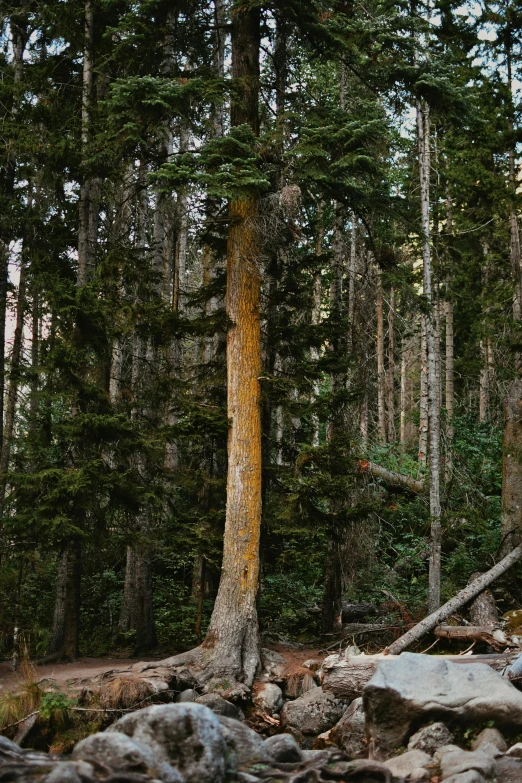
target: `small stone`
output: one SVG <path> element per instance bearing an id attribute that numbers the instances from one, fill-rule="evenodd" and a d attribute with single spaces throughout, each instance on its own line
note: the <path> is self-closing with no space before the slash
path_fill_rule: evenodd
<path id="1" fill-rule="evenodd" d="M 506 755 L 510 757 L 518 758 L 522 759 L 522 742 L 518 742 L 512 746 L 507 750 Z"/>
<path id="2" fill-rule="evenodd" d="M 315 672 L 319 669 L 321 665 L 320 661 L 319 661 L 315 659 L 309 659 L 303 663 L 303 667 Z"/>
<path id="3" fill-rule="evenodd" d="M 478 772 L 484 777 L 494 777 L 496 772 L 496 764 L 494 758 L 479 751 L 467 751 L 457 748 L 443 754 L 440 760 L 440 764 L 442 776 L 442 780 L 454 775 L 472 770 Z M 435 759 L 440 752 L 439 750 L 435 755 Z"/>
<path id="4" fill-rule="evenodd" d="M 283 727 L 290 726 L 296 727 L 305 735 L 317 735 L 330 729 L 340 720 L 347 708 L 348 704 L 345 700 L 338 699 L 318 686 L 293 701 L 286 702 L 281 711 L 281 723 Z"/>
<path id="5" fill-rule="evenodd" d="M 451 744 L 454 738 L 452 734 L 444 723 L 439 722 L 423 727 L 410 738 L 408 745 L 408 750 L 421 750 L 431 755 L 442 746 Z"/>
<path id="6" fill-rule="evenodd" d="M 432 760 L 428 754 L 420 750 L 411 750 L 384 762 L 385 766 L 391 771 L 394 777 L 401 778 L 410 778 L 411 774 L 416 774 L 419 769 L 424 769 Z M 419 780 L 418 776 L 414 779 Z"/>
<path id="7" fill-rule="evenodd" d="M 471 745 L 472 750 L 476 750 L 487 742 L 495 746 L 501 753 L 505 753 L 507 750 L 507 744 L 503 736 L 499 730 L 495 728 L 486 728 L 475 738 Z"/>
<path id="8" fill-rule="evenodd" d="M 296 763 L 302 761 L 304 756 L 295 739 L 291 734 L 284 733 L 284 734 L 273 735 L 265 740 L 265 748 L 273 759 L 278 762 L 287 763 Z"/>
<path id="9" fill-rule="evenodd" d="M 271 682 L 263 683 L 258 686 L 253 697 L 254 704 L 270 715 L 279 711 L 283 705 L 283 695 L 279 686 Z"/>
<path id="10" fill-rule="evenodd" d="M 212 710 L 217 715 L 222 715 L 237 720 L 241 719 L 240 713 L 234 704 L 226 700 L 218 694 L 214 693 L 208 693 L 196 698 L 196 703 L 202 704 Z"/>
<path id="11" fill-rule="evenodd" d="M 194 689 L 189 688 L 182 691 L 179 695 L 177 699 L 178 703 L 187 702 L 195 702 L 199 695 Z"/>

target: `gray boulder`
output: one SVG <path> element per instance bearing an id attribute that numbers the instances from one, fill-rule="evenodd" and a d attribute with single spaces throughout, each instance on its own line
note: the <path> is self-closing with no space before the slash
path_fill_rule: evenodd
<path id="1" fill-rule="evenodd" d="M 99 762 L 123 771 L 146 772 L 155 768 L 155 758 L 150 748 L 132 739 L 124 734 L 117 732 L 112 733 L 105 732 L 92 735 L 79 742 L 74 748 L 71 756 L 73 760 L 79 760 L 92 763 L 96 766 Z"/>
<path id="2" fill-rule="evenodd" d="M 279 686 L 271 682 L 267 682 L 259 685 L 253 697 L 253 701 L 255 705 L 270 715 L 274 713 L 278 713 L 283 705 L 283 694 Z"/>
<path id="3" fill-rule="evenodd" d="M 436 722 L 422 728 L 411 737 L 408 744 L 408 750 L 421 750 L 433 756 L 436 750 L 445 745 L 452 744 L 454 737 L 445 724 L 440 722 Z"/>
<path id="4" fill-rule="evenodd" d="M 219 694 L 213 693 L 208 693 L 196 698 L 196 703 L 202 704 L 210 709 L 217 715 L 223 715 L 237 720 L 241 720 L 243 716 L 235 705 L 221 697 Z"/>
<path id="5" fill-rule="evenodd" d="M 296 763 L 304 760 L 304 755 L 293 736 L 289 734 L 279 734 L 265 739 L 265 748 L 273 759 L 278 762 L 289 763 Z"/>
<path id="6" fill-rule="evenodd" d="M 330 693 L 323 691 L 321 687 L 315 687 L 293 701 L 286 702 L 281 711 L 281 723 L 282 727 L 292 726 L 305 735 L 318 735 L 332 728 L 340 719 L 346 710 L 348 705 L 347 701 L 337 699 Z"/>
<path id="7" fill-rule="evenodd" d="M 224 777 L 226 747 L 218 717 L 204 705 L 195 703 L 176 703 L 174 704 L 155 705 L 126 715 L 111 726 L 106 733 L 119 733 L 124 734 L 150 749 L 159 765 L 171 765 L 186 783 L 220 783 Z"/>
<path id="8" fill-rule="evenodd" d="M 472 750 L 476 750 L 486 745 L 493 745 L 501 753 L 505 753 L 507 750 L 507 744 L 503 736 L 499 730 L 495 728 L 487 728 L 482 731 L 479 734 L 474 740 L 471 745 Z"/>
<path id="9" fill-rule="evenodd" d="M 384 762 L 386 767 L 390 770 L 395 778 L 404 778 L 408 780 L 422 780 L 427 778 L 426 768 L 432 761 L 431 756 L 420 750 L 411 750 Z"/>
<path id="10" fill-rule="evenodd" d="M 266 765 L 272 760 L 265 743 L 257 733 L 244 724 L 236 720 L 220 715 L 218 719 L 226 746 L 227 773 L 232 775 L 239 771 L 248 772 L 259 764 Z"/>
<path id="11" fill-rule="evenodd" d="M 457 719 L 468 724 L 493 720 L 499 724 L 522 726 L 522 693 L 488 666 L 481 664 L 458 664 L 433 656 L 404 653 L 394 660 L 381 660 L 371 680 L 366 684 L 363 693 L 363 702 L 371 741 L 377 758 L 387 758 L 408 739 L 412 726 L 434 719 Z"/>
<path id="12" fill-rule="evenodd" d="M 361 696 L 353 701 L 344 714 L 341 719 L 331 730 L 328 738 L 351 758 L 361 758 L 367 756 L 368 752 L 368 743 L 366 735 L 365 722 L 365 715 Z"/>
<path id="13" fill-rule="evenodd" d="M 435 754 L 434 758 L 440 765 L 442 781 L 449 777 L 470 771 L 475 771 L 481 774 L 485 778 L 490 778 L 495 777 L 497 769 L 495 761 L 493 757 L 478 750 L 476 751 L 466 751 L 454 745 L 450 745 L 441 747 Z"/>

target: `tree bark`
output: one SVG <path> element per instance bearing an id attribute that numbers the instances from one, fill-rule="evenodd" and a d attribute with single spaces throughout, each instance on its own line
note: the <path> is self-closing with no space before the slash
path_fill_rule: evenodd
<path id="1" fill-rule="evenodd" d="M 502 472 L 502 506 L 501 517 L 502 549 L 503 553 L 522 541 L 522 380 L 518 379 L 510 383 L 507 396 L 504 402 L 504 420 Z"/>
<path id="2" fill-rule="evenodd" d="M 68 540 L 63 545 L 59 555 L 56 588 L 56 593 L 51 640 L 49 646 L 49 653 L 53 654 L 57 653 L 64 659 L 73 660 L 79 655 L 78 643 L 80 592 L 81 546 L 78 540 Z"/>
<path id="3" fill-rule="evenodd" d="M 94 266 L 93 225 L 93 204 L 97 189 L 93 179 L 88 172 L 84 170 L 80 187 L 79 211 L 78 248 L 78 261 L 77 282 L 80 287 L 85 284 L 91 276 Z M 94 0 L 85 0 L 84 11 L 84 48 L 82 86 L 81 136 L 82 156 L 85 159 L 90 138 L 90 131 L 93 96 L 93 51 L 94 29 Z"/>
<path id="4" fill-rule="evenodd" d="M 382 274 L 379 268 L 377 270 L 376 306 L 377 328 L 377 402 L 378 424 L 377 428 L 378 440 L 381 444 L 386 442 L 386 422 L 385 399 L 385 382 L 384 359 L 384 330 L 383 307 L 383 297 Z"/>
<path id="5" fill-rule="evenodd" d="M 27 253 L 27 244 L 22 248 L 15 328 L 11 357 L 9 379 L 2 446 L 0 454 L 0 518 L 3 514 L 8 472 L 15 421 L 16 408 L 21 377 L 20 378 L 23 338 L 24 319 L 26 308 L 26 283 L 27 267 L 25 257 Z"/>
<path id="6" fill-rule="evenodd" d="M 427 491 L 427 486 L 425 481 L 413 478 L 385 468 L 373 462 L 364 460 L 360 460 L 358 464 L 358 470 L 362 473 L 367 472 L 376 477 L 381 479 L 387 484 L 394 487 L 398 487 L 402 489 L 406 489 L 416 494 L 425 494 Z"/>
<path id="7" fill-rule="evenodd" d="M 434 327 L 430 231 L 430 130 L 429 107 L 425 101 L 418 101 L 417 106 L 417 129 L 420 187 L 422 242 L 423 250 L 423 293 L 426 303 L 425 323 L 428 375 L 427 379 L 428 395 L 430 505 L 431 524 L 428 604 L 429 612 L 434 611 L 440 604 L 440 578 L 442 537 L 440 491 L 440 424 L 438 398 L 438 384 L 436 366 L 436 352 Z"/>
<path id="8" fill-rule="evenodd" d="M 391 286 L 390 293 L 388 320 L 388 364 L 386 376 L 387 427 L 388 442 L 393 443 L 395 436 L 395 416 L 394 393 L 395 379 L 394 381 L 395 366 L 394 331 L 395 309 L 395 290 Z"/>
<path id="9" fill-rule="evenodd" d="M 261 351 L 260 316 L 260 263 L 256 222 L 258 206 L 255 196 L 246 193 L 230 202 L 227 250 L 227 278 L 226 309 L 230 324 L 227 334 L 227 399 L 229 422 L 227 496 L 221 579 L 207 635 L 202 647 L 209 656 L 208 675 L 217 682 L 231 679 L 249 688 L 260 665 L 259 634 L 256 604 L 259 574 L 259 548 L 261 513 L 261 418 L 260 395 Z M 238 90 L 231 104 L 231 123 L 232 127 L 247 124 L 258 134 L 260 19 L 259 7 L 249 4 L 235 8 L 232 18 L 232 76 Z"/>
<path id="10" fill-rule="evenodd" d="M 434 611 L 393 643 L 388 649 L 389 654 L 398 655 L 409 647 L 438 625 L 441 621 L 460 608 L 477 596 L 522 557 L 522 546 L 518 546 L 507 555 L 491 569 L 470 583 L 441 607 Z"/>
<path id="11" fill-rule="evenodd" d="M 446 277 L 445 322 L 445 393 L 446 427 L 445 482 L 449 482 L 453 474 L 453 449 L 454 427 L 454 323 L 452 281 L 453 277 L 452 266 L 452 258 L 448 252 L 448 269 Z M 447 231 L 451 238 L 453 228 L 452 199 L 448 196 L 447 203 Z"/>
<path id="12" fill-rule="evenodd" d="M 313 276 L 311 324 L 316 327 L 320 322 L 321 316 L 322 282 L 321 267 L 322 246 L 324 235 L 324 202 L 320 200 L 317 207 L 317 231 L 315 251 L 318 267 Z M 316 447 L 319 446 L 319 415 L 315 412 L 311 416 L 312 422 L 312 446 Z M 319 394 L 319 380 L 314 380 L 312 386 L 312 391 L 311 400 L 312 404 L 317 401 Z M 310 357 L 313 362 L 319 361 L 319 351 L 316 346 L 312 346 L 310 350 Z"/>
<path id="13" fill-rule="evenodd" d="M 128 546 L 126 552 L 126 557 L 125 580 L 119 619 L 118 624 L 118 631 L 126 633 L 132 630 L 136 627 L 135 605 L 136 583 L 136 557 L 134 547 Z"/>
<path id="14" fill-rule="evenodd" d="M 425 467 L 427 462 L 428 434 L 428 377 L 427 358 L 426 339 L 425 316 L 421 315 L 420 354 L 420 386 L 419 409 L 419 439 L 418 458 L 419 466 Z"/>

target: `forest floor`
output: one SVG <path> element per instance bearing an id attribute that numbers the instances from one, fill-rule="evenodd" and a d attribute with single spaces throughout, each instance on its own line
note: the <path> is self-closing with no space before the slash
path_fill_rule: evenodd
<path id="1" fill-rule="evenodd" d="M 102 658 L 82 657 L 73 662 L 55 663 L 40 665 L 32 665 L 31 679 L 36 681 L 51 680 L 62 690 L 80 685 L 82 680 L 89 679 L 101 673 L 114 672 L 125 672 L 139 661 L 158 661 L 167 656 L 145 656 L 141 658 Z M 286 662 L 286 677 L 302 672 L 304 662 L 310 659 L 322 661 L 326 656 L 325 650 L 317 647 L 297 647 L 278 644 L 269 647 L 283 656 Z M 0 692 L 16 692 L 26 680 L 27 674 L 22 667 L 13 672 L 10 661 L 1 661 L 0 666 Z"/>

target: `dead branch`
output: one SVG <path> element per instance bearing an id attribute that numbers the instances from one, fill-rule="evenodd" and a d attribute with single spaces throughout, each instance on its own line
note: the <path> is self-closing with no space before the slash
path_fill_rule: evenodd
<path id="1" fill-rule="evenodd" d="M 477 596 L 496 579 L 503 574 L 516 562 L 522 557 L 522 546 L 518 546 L 491 569 L 474 580 L 441 607 L 420 622 L 396 640 L 384 653 L 399 654 L 432 630 L 444 619 Z"/>
<path id="2" fill-rule="evenodd" d="M 397 472 L 389 470 L 373 462 L 365 460 L 359 460 L 358 465 L 358 473 L 368 473 L 373 476 L 381 479 L 390 486 L 408 490 L 416 494 L 425 494 L 427 490 L 426 484 L 423 480 L 415 479 Z"/>

